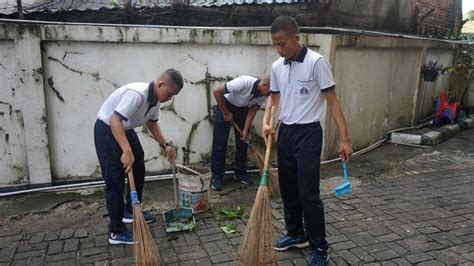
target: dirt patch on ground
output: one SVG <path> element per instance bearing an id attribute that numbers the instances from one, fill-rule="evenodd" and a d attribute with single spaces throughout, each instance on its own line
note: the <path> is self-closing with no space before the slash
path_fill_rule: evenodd
<path id="1" fill-rule="evenodd" d="M 60 231 L 64 229 L 95 228 L 99 227 L 107 228 L 108 216 L 104 195 L 104 187 L 66 192 L 43 192 L 0 198 L 0 222 L 2 230 L 31 232 L 48 231 Z M 222 192 L 210 191 L 209 210 L 205 213 L 217 216 L 221 208 L 242 206 L 249 213 L 257 189 L 256 185 L 249 187 L 228 177 L 225 181 L 226 189 Z M 171 180 L 146 182 L 142 209 L 152 211 L 159 215 L 158 219 L 162 219 L 160 213 L 174 207 L 173 185 Z M 254 176 L 256 184 L 258 176 Z"/>

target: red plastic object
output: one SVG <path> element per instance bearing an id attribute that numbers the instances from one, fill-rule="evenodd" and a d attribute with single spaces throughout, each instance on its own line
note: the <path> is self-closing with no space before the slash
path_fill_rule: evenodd
<path id="1" fill-rule="evenodd" d="M 458 115 L 459 109 L 459 103 L 448 103 L 447 98 L 447 96 L 445 92 L 440 92 L 439 104 L 438 104 L 436 112 L 436 118 L 438 121 L 442 121 L 444 119 L 448 119 L 451 124 L 455 123 Z"/>

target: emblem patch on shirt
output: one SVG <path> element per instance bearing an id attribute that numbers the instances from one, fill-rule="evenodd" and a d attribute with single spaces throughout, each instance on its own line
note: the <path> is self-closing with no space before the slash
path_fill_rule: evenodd
<path id="1" fill-rule="evenodd" d="M 302 87 L 299 92 L 300 95 L 304 96 L 309 94 L 309 92 L 307 88 L 306 87 Z"/>

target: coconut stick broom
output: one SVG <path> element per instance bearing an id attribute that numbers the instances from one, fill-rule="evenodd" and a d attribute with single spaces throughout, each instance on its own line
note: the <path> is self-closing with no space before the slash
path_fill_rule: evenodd
<path id="1" fill-rule="evenodd" d="M 270 191 L 271 196 L 275 196 L 279 195 L 279 182 L 278 177 L 274 172 L 270 171 L 269 172 L 269 183 L 268 187 Z M 263 163 L 264 159 L 262 154 L 258 151 L 254 145 L 252 145 L 248 140 L 246 143 L 248 146 L 249 150 L 253 155 L 259 169 L 261 175 L 262 173 L 263 175 Z M 235 121 L 232 121 L 232 124 L 235 129 L 239 132 L 240 136 L 244 136 L 242 131 Z"/>
<path id="2" fill-rule="evenodd" d="M 263 170 L 259 187 L 256 196 L 244 234 L 238 250 L 236 264 L 240 266 L 245 266 L 250 265 L 254 266 L 267 265 L 277 265 L 278 263 L 276 254 L 273 248 L 274 244 L 274 229 L 272 221 L 272 217 L 270 195 L 268 185 L 268 168 L 272 143 L 272 135 L 269 135 L 266 146 L 266 150 Z M 273 127 L 273 107 L 271 107 L 270 126 Z"/>
<path id="3" fill-rule="evenodd" d="M 147 224 L 146 223 L 138 197 L 135 186 L 134 178 L 132 170 L 128 172 L 128 180 L 130 187 L 130 193 L 133 209 L 133 238 L 135 242 L 134 247 L 134 257 L 136 265 L 142 266 L 143 265 L 149 266 L 150 265 L 163 265 L 161 257 L 159 253 L 153 237 Z"/>

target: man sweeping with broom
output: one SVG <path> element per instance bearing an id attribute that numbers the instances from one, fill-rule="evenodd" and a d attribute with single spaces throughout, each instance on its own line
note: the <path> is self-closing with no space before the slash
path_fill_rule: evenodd
<path id="1" fill-rule="evenodd" d="M 213 136 L 211 166 L 212 176 L 212 189 L 218 191 L 223 190 L 224 186 L 223 179 L 225 171 L 225 158 L 231 123 L 235 122 L 238 127 L 242 129 L 242 138 L 236 137 L 235 172 L 234 178 L 247 185 L 252 185 L 252 179 L 248 177 L 246 172 L 247 146 L 251 124 L 260 106 L 264 104 L 270 94 L 269 89 L 269 78 L 264 78 L 260 79 L 249 76 L 240 76 L 219 87 L 213 91 L 217 104 L 215 111 L 215 116 Z M 235 135 L 239 136 L 237 129 L 235 129 Z"/>
<path id="2" fill-rule="evenodd" d="M 278 171 L 280 186 L 280 191 L 283 202 L 287 235 L 277 239 L 274 248 L 280 251 L 286 250 L 291 247 L 301 248 L 310 246 L 311 250 L 308 265 L 326 265 L 328 258 L 328 247 L 325 231 L 324 206 L 320 198 L 319 184 L 320 180 L 320 160 L 322 144 L 322 129 L 319 122 L 322 114 L 327 103 L 341 135 L 341 142 L 339 151 L 341 159 L 349 161 L 353 151 L 344 115 L 341 108 L 335 92 L 335 85 L 329 62 L 319 54 L 309 49 L 302 44 L 298 24 L 291 16 L 280 16 L 271 24 L 271 37 L 274 46 L 281 57 L 272 65 L 271 80 L 271 94 L 264 116 L 262 134 L 266 141 L 269 134 L 273 134 L 273 129 L 269 126 L 270 108 L 280 106 L 280 112 L 279 119 L 281 123 L 279 130 L 277 143 L 278 147 Z"/>
<path id="3" fill-rule="evenodd" d="M 175 161 L 175 150 L 165 137 L 158 123 L 158 116 L 160 104 L 170 100 L 179 93 L 183 86 L 183 79 L 179 71 L 172 69 L 168 69 L 155 80 L 148 83 L 132 83 L 124 85 L 113 92 L 105 101 L 99 111 L 94 130 L 94 138 L 97 156 L 99 160 L 103 178 L 106 185 L 106 201 L 110 219 L 109 230 L 109 244 L 134 244 L 133 234 L 123 223 L 133 223 L 132 204 L 141 201 L 145 174 L 144 153 L 134 128 L 145 123 L 156 141 L 165 149 L 169 162 Z M 129 181 L 136 189 L 137 199 L 130 199 L 130 185 L 125 205 L 123 196 L 126 173 L 135 178 Z M 142 216 L 146 222 L 153 222 L 156 218 L 151 213 L 145 212 Z"/>

